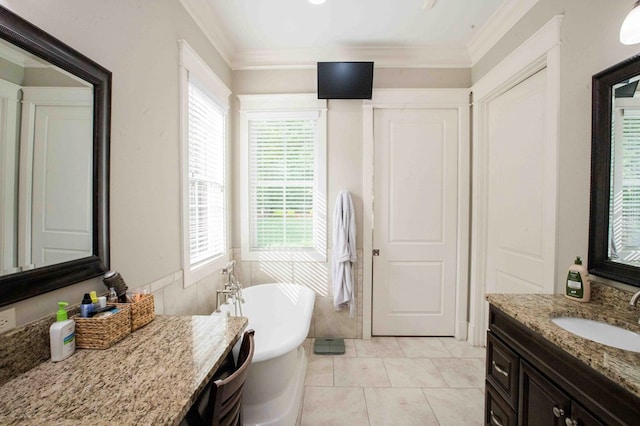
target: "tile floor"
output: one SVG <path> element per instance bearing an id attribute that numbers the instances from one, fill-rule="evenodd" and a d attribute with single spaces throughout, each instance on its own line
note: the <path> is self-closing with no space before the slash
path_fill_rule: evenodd
<path id="1" fill-rule="evenodd" d="M 301 426 L 330 425 L 394 425 L 453 425 L 483 425 L 485 349 L 449 338 L 375 337 L 370 340 L 345 339 L 345 355 L 313 355 L 313 339 L 307 339 L 305 345 L 308 361 L 301 421 Z"/>

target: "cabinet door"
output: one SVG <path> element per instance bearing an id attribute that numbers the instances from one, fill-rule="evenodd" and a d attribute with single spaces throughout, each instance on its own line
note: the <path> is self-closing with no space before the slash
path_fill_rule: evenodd
<path id="1" fill-rule="evenodd" d="M 601 422 L 594 417 L 581 406 L 574 402 L 572 402 L 571 411 L 571 417 L 566 420 L 566 426 L 603 426 L 606 424 Z"/>
<path id="2" fill-rule="evenodd" d="M 519 412 L 519 426 L 565 426 L 571 405 L 570 399 L 552 383 L 538 373 L 527 363 L 522 360 L 520 368 L 520 389 Z"/>

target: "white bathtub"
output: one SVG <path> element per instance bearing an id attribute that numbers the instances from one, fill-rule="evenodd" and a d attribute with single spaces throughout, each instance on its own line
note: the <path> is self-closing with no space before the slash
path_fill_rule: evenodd
<path id="1" fill-rule="evenodd" d="M 290 426 L 294 425 L 301 409 L 307 361 L 302 344 L 308 334 L 316 294 L 309 288 L 296 284 L 279 284 L 264 284 L 248 287 L 243 290 L 242 315 L 248 318 L 248 329 L 254 329 L 256 347 L 253 360 L 245 384 L 243 400 L 243 425 L 267 425 Z M 234 304 L 228 304 L 221 307 L 223 314 L 234 314 Z M 239 343 L 233 351 L 237 358 Z"/>

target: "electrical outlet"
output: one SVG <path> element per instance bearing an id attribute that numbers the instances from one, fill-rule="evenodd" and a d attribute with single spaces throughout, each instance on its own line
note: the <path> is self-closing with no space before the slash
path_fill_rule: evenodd
<path id="1" fill-rule="evenodd" d="M 15 308 L 11 308 L 0 312 L 0 334 L 8 331 L 16 327 L 16 321 Z"/>

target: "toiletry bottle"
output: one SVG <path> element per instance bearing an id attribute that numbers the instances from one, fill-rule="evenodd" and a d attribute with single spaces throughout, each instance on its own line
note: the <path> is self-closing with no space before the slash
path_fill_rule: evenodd
<path id="1" fill-rule="evenodd" d="M 582 264 L 581 258 L 578 256 L 575 261 L 574 264 L 569 267 L 566 284 L 565 295 L 567 298 L 581 302 L 589 302 L 591 293 L 590 283 L 588 273 L 586 269 Z"/>
<path id="2" fill-rule="evenodd" d="M 110 287 L 109 290 L 109 294 L 107 300 L 110 303 L 118 303 L 118 296 L 116 292 L 115 287 Z"/>
<path id="3" fill-rule="evenodd" d="M 55 362 L 64 360 L 74 353 L 75 349 L 75 323 L 72 319 L 68 319 L 68 316 L 65 307 L 69 304 L 65 302 L 58 302 L 59 308 L 56 315 L 57 321 L 50 326 L 50 344 L 51 360 Z"/>
<path id="4" fill-rule="evenodd" d="M 92 302 L 94 306 L 94 310 L 98 308 L 99 308 L 98 303 L 98 297 L 96 291 L 91 291 L 89 294 Z"/>
<path id="5" fill-rule="evenodd" d="M 89 294 L 87 293 L 86 295 L 85 293 L 82 302 L 80 306 L 80 317 L 87 318 L 90 316 L 91 312 L 93 312 L 93 304 Z"/>

